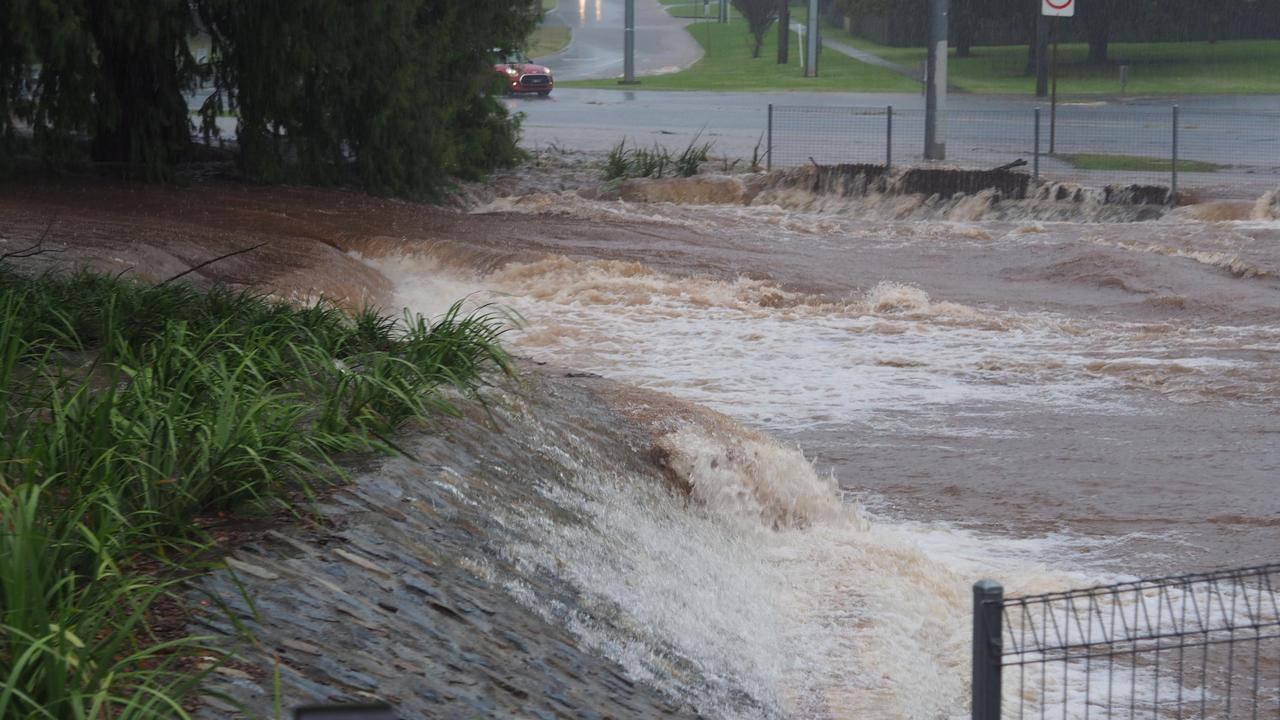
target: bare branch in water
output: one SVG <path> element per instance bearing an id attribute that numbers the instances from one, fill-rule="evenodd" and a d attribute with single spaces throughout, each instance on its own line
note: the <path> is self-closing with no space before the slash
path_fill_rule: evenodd
<path id="1" fill-rule="evenodd" d="M 227 253 L 198 264 L 159 283 L 156 287 L 162 287 L 185 276 L 210 265 L 228 258 L 256 250 L 268 244 L 267 242 L 263 242 L 256 245 Z"/>
<path id="2" fill-rule="evenodd" d="M 18 259 L 22 259 L 40 255 L 65 252 L 66 248 L 58 249 L 49 249 L 43 247 L 44 243 L 51 233 L 52 228 L 57 219 L 56 213 L 50 219 L 44 230 L 34 244 L 22 249 L 0 255 L 0 263 L 11 258 Z"/>

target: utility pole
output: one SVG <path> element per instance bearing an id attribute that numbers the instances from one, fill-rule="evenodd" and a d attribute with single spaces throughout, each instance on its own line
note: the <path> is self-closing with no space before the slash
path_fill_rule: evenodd
<path id="1" fill-rule="evenodd" d="M 625 0 L 624 21 L 624 76 L 620 83 L 626 85 L 637 84 L 635 77 L 635 64 L 634 60 L 635 50 L 635 0 Z"/>
<path id="2" fill-rule="evenodd" d="M 944 160 L 946 156 L 945 133 L 945 109 L 947 89 L 947 48 L 949 0 L 931 0 L 929 34 L 924 158 L 930 160 Z"/>
<path id="3" fill-rule="evenodd" d="M 785 65 L 789 63 L 789 53 L 790 21 L 789 4 L 788 0 L 779 0 L 778 32 L 777 45 L 777 64 Z"/>
<path id="4" fill-rule="evenodd" d="M 1037 14 L 1036 19 L 1035 50 L 1036 97 L 1047 97 L 1049 89 L 1048 55 L 1049 33 L 1049 20 L 1044 14 Z"/>
<path id="5" fill-rule="evenodd" d="M 806 77 L 818 77 L 818 55 L 820 44 L 820 33 L 819 0 L 809 0 L 806 37 L 807 43 L 807 56 Z"/>

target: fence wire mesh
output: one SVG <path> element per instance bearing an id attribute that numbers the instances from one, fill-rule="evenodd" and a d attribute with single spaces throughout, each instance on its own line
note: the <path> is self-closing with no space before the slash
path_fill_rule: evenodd
<path id="1" fill-rule="evenodd" d="M 1026 719 L 1140 718 L 1190 720 L 1280 719 L 1280 564 L 1259 567 L 1140 581 L 1038 596 L 1007 598 L 1000 601 L 1000 636 L 991 638 L 1002 671 L 1000 717 Z"/>
<path id="2" fill-rule="evenodd" d="M 1068 181 L 1091 185 L 1175 185 L 1182 190 L 1233 191 L 1252 198 L 1280 185 L 1280 112 L 1177 109 L 1171 106 L 1122 106 L 1066 103 L 1052 113 L 1046 108 L 1020 107 L 1000 110 L 948 109 L 943 117 L 946 157 L 942 164 L 969 169 L 990 169 L 1018 161 L 1027 162 L 1023 169 L 1048 181 Z M 881 107 L 830 107 L 775 105 L 770 108 L 769 155 L 773 168 L 809 164 L 870 163 L 902 165 L 923 165 L 924 111 Z"/>

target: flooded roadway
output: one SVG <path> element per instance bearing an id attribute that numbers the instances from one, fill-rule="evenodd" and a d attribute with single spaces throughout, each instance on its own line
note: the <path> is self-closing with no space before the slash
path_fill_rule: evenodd
<path id="1" fill-rule="evenodd" d="M 1276 400 L 1280 385 L 1280 223 L 1252 219 L 1249 205 L 1198 207 L 1143 224 L 990 220 L 956 208 L 932 219 L 892 220 L 903 208 L 832 208 L 801 197 L 760 198 L 753 207 L 642 205 L 591 201 L 565 194 L 495 202 L 480 212 L 516 212 L 533 223 L 544 217 L 639 223 L 635 232 L 543 243 L 538 249 L 562 255 L 474 275 L 466 271 L 468 248 L 437 249 L 437 257 L 476 287 L 496 290 L 529 321 L 514 342 L 531 355 L 640 384 L 710 406 L 799 447 L 868 507 L 913 523 L 934 521 L 1019 538 L 1055 537 L 1079 551 L 1074 561 L 1139 575 L 1272 561 L 1280 545 L 1280 438 Z M 439 290 L 415 283 L 394 265 L 378 263 L 412 304 Z"/>
<path id="2" fill-rule="evenodd" d="M 173 193 L 94 187 L 82 193 L 15 189 L 0 199 L 6 244 L 38 237 L 53 216 L 52 238 L 93 266 L 154 280 L 226 250 L 270 239 L 263 257 L 240 256 L 203 270 L 204 277 L 304 297 L 318 293 L 438 312 L 460 297 L 512 307 L 525 323 L 507 337 L 517 351 L 561 367 L 593 372 L 710 407 L 765 435 L 721 423 L 685 424 L 644 391 L 621 392 L 610 402 L 626 423 L 653 425 L 656 446 L 630 438 L 631 425 L 586 434 L 574 421 L 589 410 L 544 397 L 511 433 L 558 468 L 546 478 L 516 461 L 475 460 L 542 501 L 477 506 L 515 539 L 473 549 L 502 561 L 490 581 L 628 672 L 712 717 L 960 717 L 966 700 L 969 583 L 995 576 L 1014 593 L 1054 590 L 1122 577 L 1273 561 L 1280 542 L 1276 395 L 1280 388 L 1280 227 L 1273 204 L 1221 204 L 1188 208 L 1147 223 L 1096 222 L 1100 208 L 873 197 L 849 202 L 783 190 L 756 196 L 751 206 L 636 203 L 527 192 L 559 181 L 528 171 L 502 182 L 462 213 L 335 192 L 214 187 Z M 688 497 L 625 471 L 627 459 L 656 450 Z M 582 612 L 530 589 L 530 578 L 578 597 Z M 552 174 L 570 184 L 591 176 L 557 170 Z M 452 492 L 476 491 L 460 479 Z"/>

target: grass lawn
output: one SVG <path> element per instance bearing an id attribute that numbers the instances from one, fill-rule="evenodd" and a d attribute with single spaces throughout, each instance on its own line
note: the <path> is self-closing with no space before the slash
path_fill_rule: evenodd
<path id="1" fill-rule="evenodd" d="M 1050 156 L 1068 163 L 1077 169 L 1092 170 L 1160 172 L 1168 172 L 1171 166 L 1171 159 L 1109 154 L 1067 153 L 1060 153 Z M 1179 159 L 1178 164 L 1179 170 L 1185 172 L 1216 172 L 1226 168 L 1222 165 L 1208 162 Z"/>
<path id="2" fill-rule="evenodd" d="M 718 0 L 704 4 L 701 0 L 659 0 L 660 4 L 666 7 L 668 13 L 674 17 L 683 18 L 700 19 L 707 17 L 714 19 L 718 10 Z M 731 5 L 728 10 L 730 19 L 736 19 L 741 17 L 740 13 Z"/>
<path id="3" fill-rule="evenodd" d="M 798 90 L 823 91 L 881 91 L 910 92 L 918 90 L 918 84 L 907 78 L 883 69 L 856 61 L 829 50 L 822 52 L 820 78 L 802 77 L 799 61 L 800 46 L 794 34 L 791 42 L 792 62 L 784 67 L 776 63 L 776 28 L 768 33 L 759 58 L 751 58 L 750 36 L 743 21 L 732 21 L 726 24 L 698 22 L 687 29 L 706 51 L 705 56 L 689 69 L 673 74 L 644 77 L 634 89 L 740 91 Z M 617 81 L 611 79 L 557 83 L 563 87 L 618 88 Z"/>
<path id="4" fill-rule="evenodd" d="M 1130 65 L 1127 95 L 1203 94 L 1266 94 L 1280 92 L 1280 40 L 1253 40 L 1210 43 L 1118 43 L 1110 46 L 1111 62 L 1105 65 L 1087 64 L 1087 44 L 1061 44 L 1059 54 L 1059 92 L 1067 95 L 1088 94 L 1120 94 L 1119 65 Z M 953 50 L 949 64 L 950 83 L 964 90 L 979 93 L 1025 94 L 1034 92 L 1034 77 L 1024 75 L 1027 53 L 1027 46 L 973 48 L 972 58 L 956 59 Z M 833 26 L 827 26 L 828 36 L 908 67 L 914 67 L 927 56 L 926 48 L 892 48 L 852 36 Z"/>
<path id="5" fill-rule="evenodd" d="M 549 12 L 553 10 L 557 7 L 558 0 L 541 0 L 542 8 L 544 12 Z"/>
<path id="6" fill-rule="evenodd" d="M 544 25 L 538 27 L 531 33 L 526 42 L 527 46 L 525 53 L 531 58 L 545 57 L 561 50 L 569 44 L 571 37 L 571 29 L 566 26 L 548 26 Z"/>

